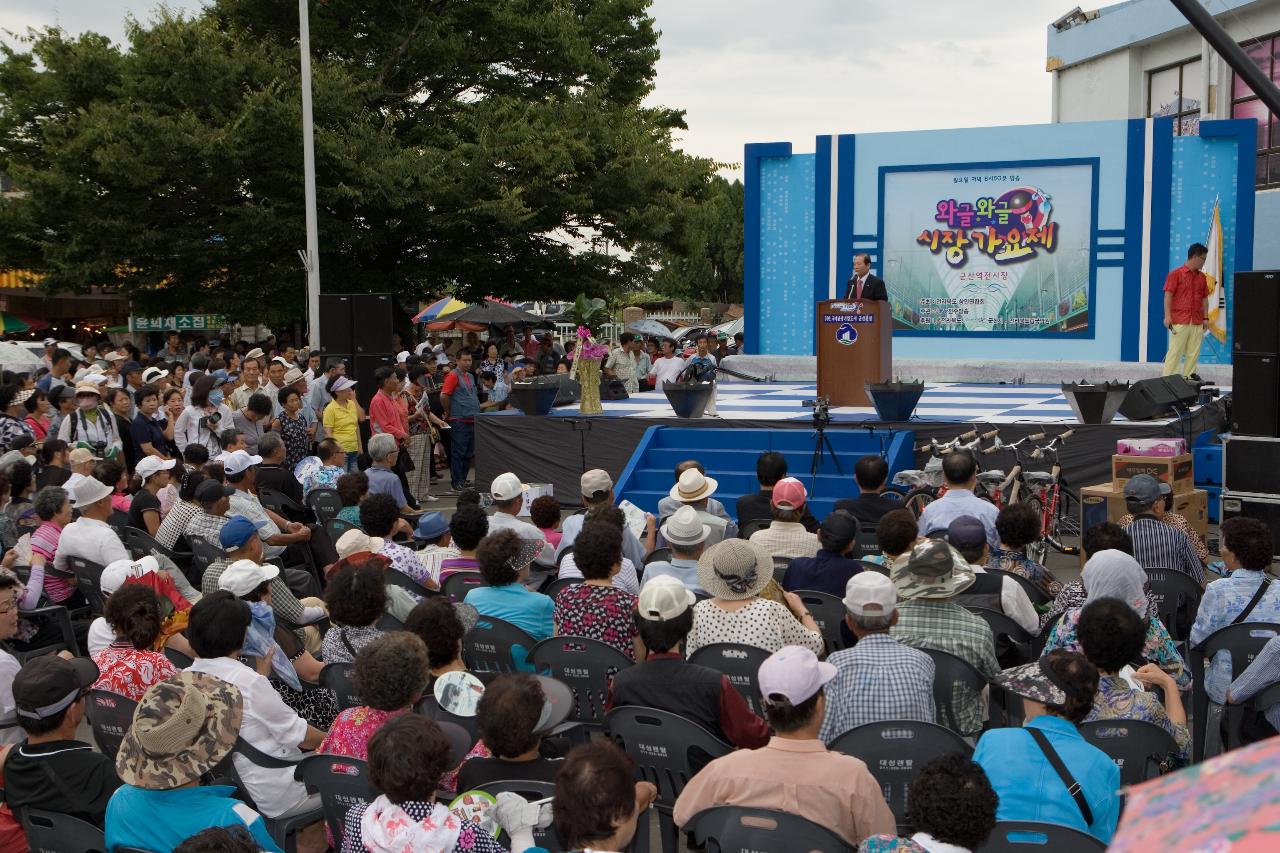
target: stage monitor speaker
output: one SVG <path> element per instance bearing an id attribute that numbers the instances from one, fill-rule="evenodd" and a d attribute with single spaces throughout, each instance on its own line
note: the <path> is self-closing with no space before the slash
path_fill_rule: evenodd
<path id="1" fill-rule="evenodd" d="M 1280 557 L 1280 498 L 1254 495 L 1247 495 L 1224 491 L 1221 497 L 1221 521 L 1239 517 L 1251 518 L 1261 521 L 1270 529 L 1273 540 L 1273 558 Z"/>
<path id="2" fill-rule="evenodd" d="M 390 294 L 363 294 L 352 296 L 354 352 L 358 355 L 362 354 L 391 353 L 393 330 L 393 312 L 394 300 Z"/>
<path id="3" fill-rule="evenodd" d="M 322 350 L 343 353 L 350 353 L 354 351 L 353 336 L 353 296 L 342 294 L 321 294 L 319 303 Z"/>
<path id="4" fill-rule="evenodd" d="M 1234 276 L 1233 317 L 1233 352 L 1273 354 L 1280 353 L 1280 298 L 1280 270 L 1236 272 Z"/>
<path id="5" fill-rule="evenodd" d="M 1178 404 L 1185 407 L 1190 407 L 1197 402 L 1199 394 L 1199 387 L 1181 375 L 1163 376 L 1164 381 Z"/>
<path id="6" fill-rule="evenodd" d="M 1143 380 L 1134 383 L 1119 408 L 1119 412 L 1127 419 L 1133 421 L 1169 417 L 1175 413 L 1175 406 L 1180 398 L 1163 377 Z"/>
<path id="7" fill-rule="evenodd" d="M 1280 356 L 1275 354 L 1243 353 L 1233 353 L 1233 364 L 1231 428 L 1234 434 L 1270 437 L 1280 437 Z M 1276 318 L 1272 317 L 1271 322 L 1276 322 Z"/>

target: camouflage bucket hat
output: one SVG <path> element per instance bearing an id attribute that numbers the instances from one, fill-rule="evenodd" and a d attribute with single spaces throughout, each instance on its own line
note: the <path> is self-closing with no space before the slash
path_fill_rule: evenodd
<path id="1" fill-rule="evenodd" d="M 967 562 L 950 544 L 940 540 L 928 540 L 914 547 L 905 566 L 895 572 L 892 578 L 901 600 L 926 599 L 945 599 L 956 595 L 971 586 L 976 579 Z"/>
<path id="2" fill-rule="evenodd" d="M 132 724 L 121 745 L 116 760 L 116 770 L 122 781 L 143 789 L 170 790 L 194 781 L 219 764 L 232 750 L 236 742 L 242 718 L 242 703 L 239 689 L 208 674 L 184 671 L 149 688 L 138 704 Z"/>

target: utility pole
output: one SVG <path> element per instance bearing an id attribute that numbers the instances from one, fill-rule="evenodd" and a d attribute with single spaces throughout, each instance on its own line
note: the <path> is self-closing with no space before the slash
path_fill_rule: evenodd
<path id="1" fill-rule="evenodd" d="M 307 248 L 302 262 L 307 275 L 307 308 L 309 345 L 313 350 L 321 347 L 319 307 L 320 284 L 315 166 L 311 66 L 310 61 L 308 0 L 299 0 L 300 27 L 299 31 L 301 83 L 302 123 L 304 166 L 304 183 L 305 217 Z"/>

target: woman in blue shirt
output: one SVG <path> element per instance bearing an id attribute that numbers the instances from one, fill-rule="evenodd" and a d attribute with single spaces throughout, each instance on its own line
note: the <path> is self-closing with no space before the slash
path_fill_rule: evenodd
<path id="1" fill-rule="evenodd" d="M 997 821 L 1033 821 L 1061 824 L 1089 833 L 1108 844 L 1116 829 L 1119 813 L 1120 772 L 1110 757 L 1084 740 L 1076 727 L 1090 712 L 1100 679 L 1094 666 L 1078 653 L 1057 650 L 1034 662 L 1002 671 L 994 680 L 995 685 L 1023 698 L 1025 727 L 988 730 L 980 739 L 972 760 L 982 766 L 999 798 Z M 1049 760 L 1053 753 L 1080 789 L 1075 796 L 1068 789 L 1068 783 Z"/>
<path id="2" fill-rule="evenodd" d="M 521 539 L 513 531 L 507 530 L 491 534 L 482 540 L 475 551 L 480 572 L 487 586 L 473 588 L 465 597 L 465 603 L 474 606 L 480 615 L 493 617 L 508 622 L 526 632 L 537 642 L 554 635 L 554 601 L 549 597 L 527 589 L 523 584 L 529 573 L 529 567 L 540 553 L 544 543 L 540 540 Z M 525 662 L 526 649 L 516 645 L 512 650 L 512 659 L 518 668 L 533 671 Z"/>

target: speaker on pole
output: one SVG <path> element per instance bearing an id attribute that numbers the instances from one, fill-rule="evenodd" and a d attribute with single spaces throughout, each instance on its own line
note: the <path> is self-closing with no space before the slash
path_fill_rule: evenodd
<path id="1" fill-rule="evenodd" d="M 354 352 L 353 337 L 352 296 L 343 294 L 320 294 L 320 332 L 324 350 L 342 353 Z"/>

